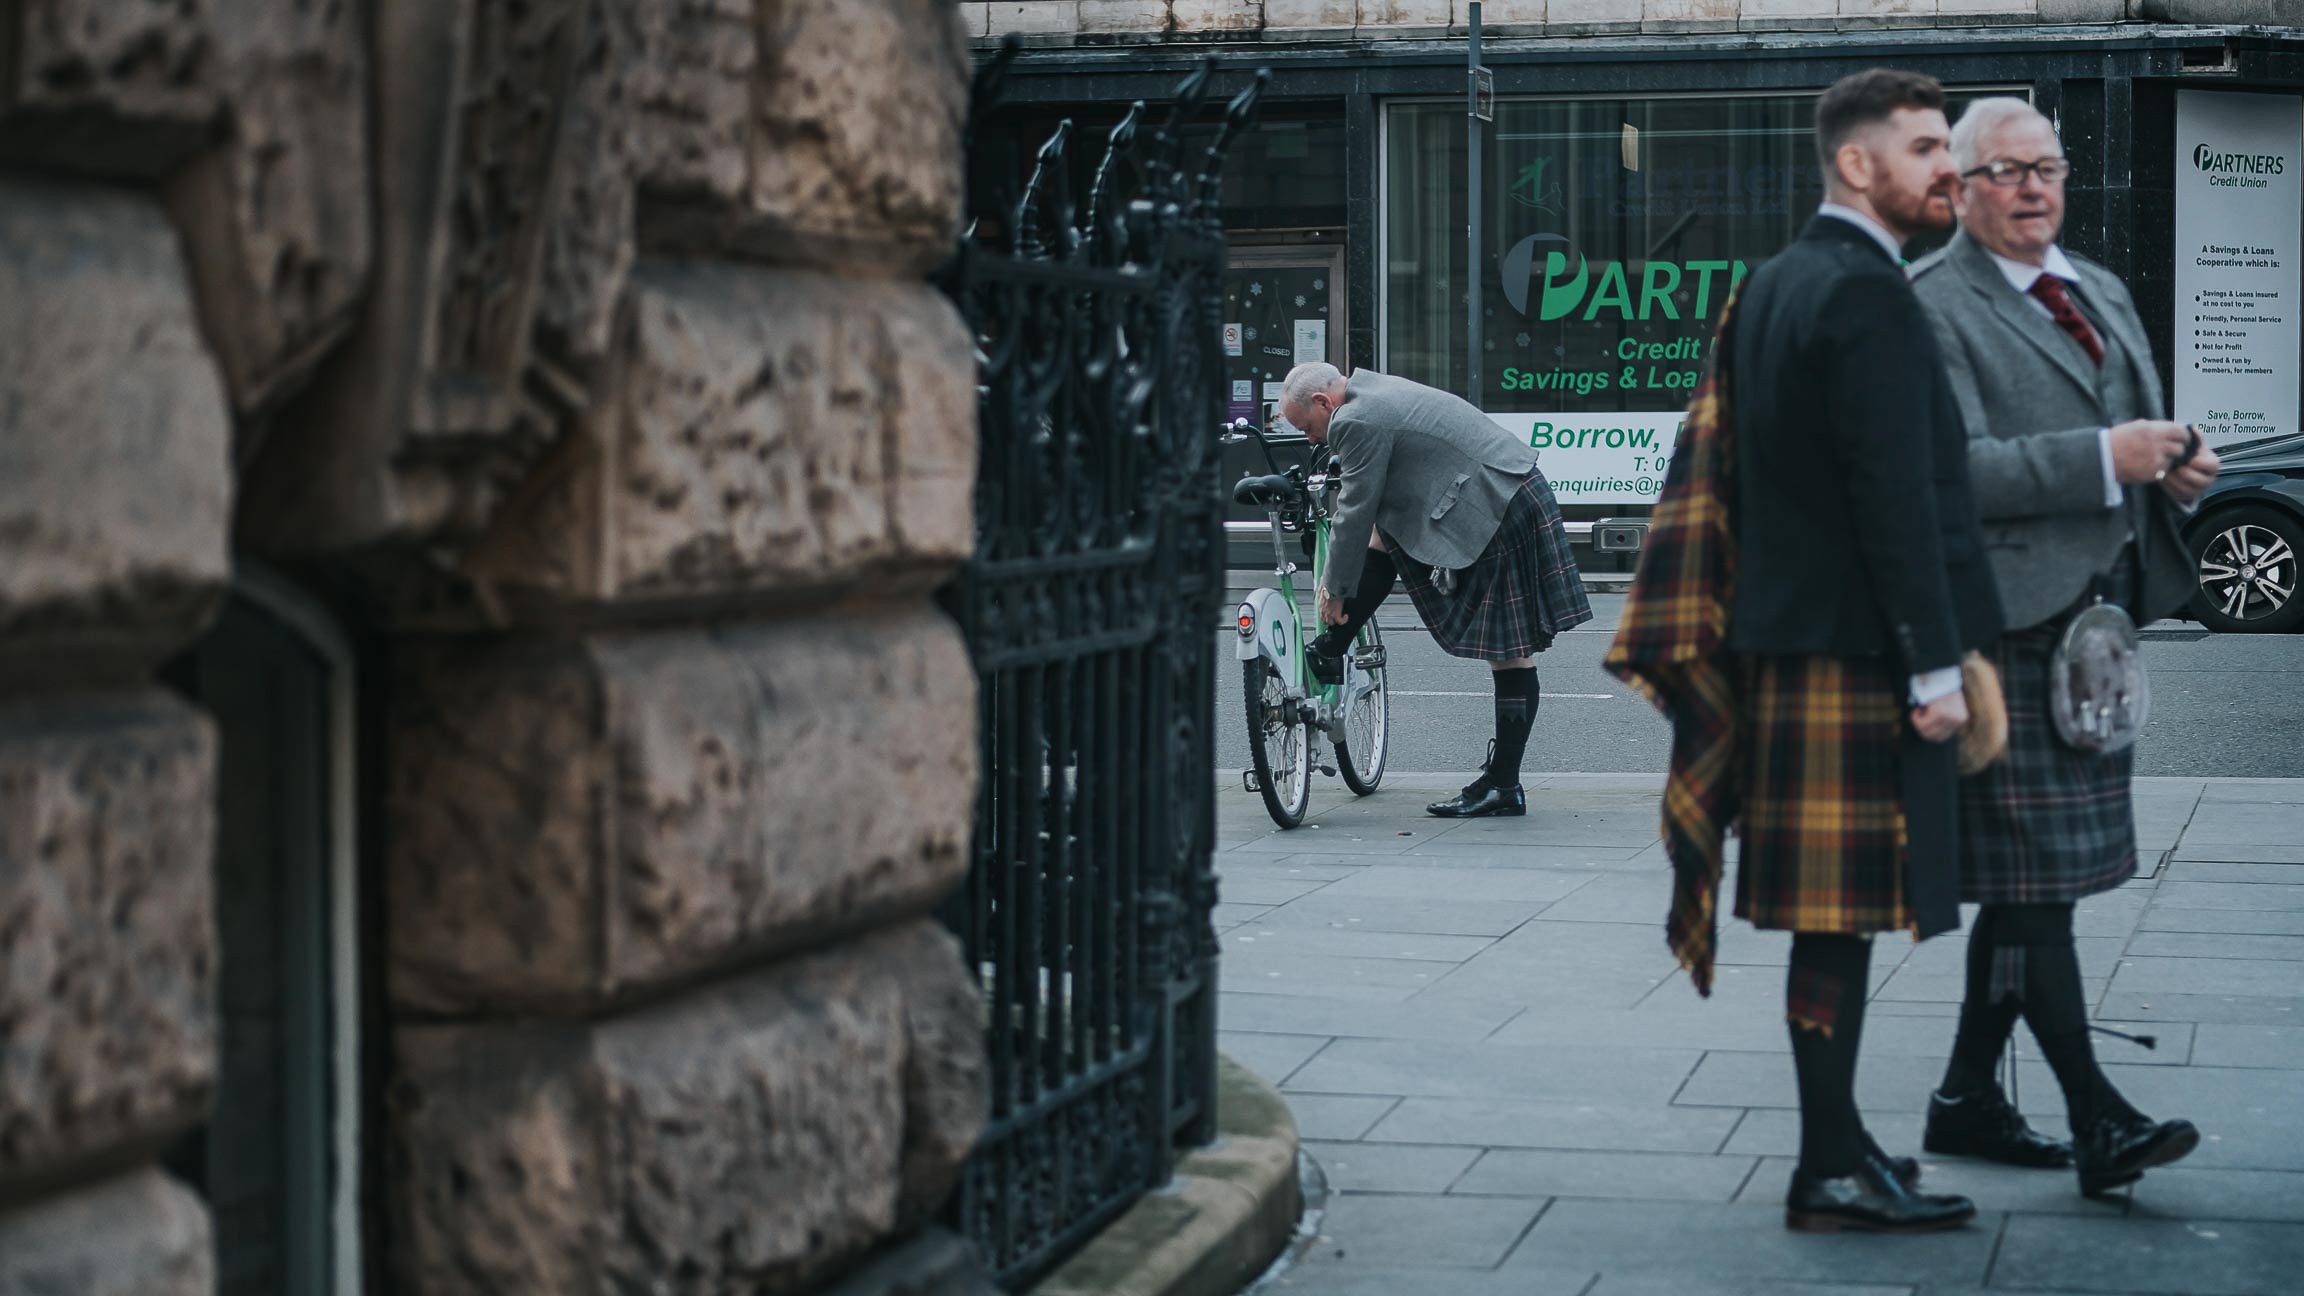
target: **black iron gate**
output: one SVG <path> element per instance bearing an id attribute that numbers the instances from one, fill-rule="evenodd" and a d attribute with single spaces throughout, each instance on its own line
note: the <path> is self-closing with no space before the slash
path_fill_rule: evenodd
<path id="1" fill-rule="evenodd" d="M 955 1199 L 959 1222 L 1005 1287 L 1034 1280 L 1169 1173 L 1176 1150 L 1213 1137 L 1216 959 L 1213 931 L 1213 610 L 1222 593 L 1217 428 L 1223 415 L 1218 177 L 1223 150 L 1251 113 L 1262 79 L 1232 100 L 1212 141 L 1187 139 L 1213 76 L 1206 67 L 1184 81 L 1156 127 L 1138 106 L 1107 139 L 1085 194 L 1073 182 L 1076 141 L 1069 122 L 1044 144 L 1029 175 L 971 182 L 971 230 L 944 281 L 978 339 L 981 435 L 975 555 L 947 599 L 969 640 L 979 681 L 982 773 L 971 874 L 948 915 L 985 990 L 992 1116 Z M 978 75 L 969 139 L 974 150 L 1012 48 Z"/>

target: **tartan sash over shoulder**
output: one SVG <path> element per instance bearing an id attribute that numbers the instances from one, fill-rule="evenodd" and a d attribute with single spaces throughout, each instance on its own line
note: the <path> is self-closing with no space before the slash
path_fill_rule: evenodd
<path id="1" fill-rule="evenodd" d="M 1701 996 L 1712 989 L 1725 832 L 1741 811 L 1739 675 L 1725 647 L 1736 574 L 1733 426 L 1725 371 L 1734 309 L 1733 299 L 1723 308 L 1714 346 L 1681 432 L 1618 631 L 1603 667 L 1641 692 L 1666 715 L 1673 728 L 1673 746 L 1661 820 L 1665 845 L 1675 876 L 1666 940 Z"/>

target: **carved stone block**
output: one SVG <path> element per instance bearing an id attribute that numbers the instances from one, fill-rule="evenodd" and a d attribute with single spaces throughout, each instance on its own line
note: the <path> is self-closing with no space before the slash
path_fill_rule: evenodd
<path id="1" fill-rule="evenodd" d="M 635 273 L 633 322 L 599 401 L 526 492 L 497 516 L 464 568 L 506 602 L 601 604 L 833 592 L 905 578 L 922 587 L 953 569 L 971 551 L 975 459 L 973 361 L 963 326 L 945 297 L 922 284 L 844 281 L 810 272 L 648 261 Z"/>
<path id="2" fill-rule="evenodd" d="M 207 334 L 237 405 L 246 411 L 274 402 L 345 332 L 369 271 L 371 206 L 365 10 L 361 6 L 289 3 L 285 0 L 206 0 L 212 15 L 208 59 L 228 105 L 223 142 L 171 177 L 168 204 L 182 232 Z"/>
<path id="3" fill-rule="evenodd" d="M 0 8 L 0 156 L 50 166 L 146 178 L 160 176 L 203 147 L 220 103 L 214 65 L 215 23 L 201 4 L 118 3 L 114 0 L 18 0 Z"/>
<path id="4" fill-rule="evenodd" d="M 687 5 L 654 7 L 664 16 L 647 41 L 647 74 L 655 93 L 643 96 L 637 161 L 643 246 L 682 251 L 737 250 L 760 259 L 887 274 L 922 273 L 948 257 L 957 233 L 962 193 L 961 161 L 969 62 L 962 16 L 949 0 L 701 0 Z"/>
<path id="5" fill-rule="evenodd" d="M 209 1296 L 215 1282 L 207 1211 L 191 1191 L 156 1170 L 146 1169 L 73 1193 L 0 1211 L 0 1296 Z"/>
<path id="6" fill-rule="evenodd" d="M 674 1273 L 687 1293 L 730 1293 L 799 1288 L 912 1222 L 909 1207 L 941 1200 L 980 1126 L 987 1101 L 979 1006 L 950 936 L 925 920 L 594 1024 L 410 1026 L 397 1032 L 398 1076 L 392 1101 L 399 1289 L 433 1296 L 523 1291 L 581 1294 L 649 1290 Z"/>
<path id="7" fill-rule="evenodd" d="M 206 720 L 185 704 L 158 692 L 0 707 L 0 1058 L 0 1195 L 57 1179 L 81 1162 L 152 1146 L 203 1117 L 216 1067 L 212 885 L 214 740 Z"/>
<path id="8" fill-rule="evenodd" d="M 955 628 L 928 609 L 834 619 L 411 650 L 392 732 L 391 989 L 410 1011 L 578 1010 L 930 909 L 963 874 L 975 785 L 973 677 Z"/>
<path id="9" fill-rule="evenodd" d="M 223 393 L 195 323 L 175 233 L 153 200 L 115 188 L 0 173 L 0 356 L 0 658 L 40 659 L 54 671 L 128 673 L 180 644 L 203 624 L 228 574 L 231 430 Z"/>

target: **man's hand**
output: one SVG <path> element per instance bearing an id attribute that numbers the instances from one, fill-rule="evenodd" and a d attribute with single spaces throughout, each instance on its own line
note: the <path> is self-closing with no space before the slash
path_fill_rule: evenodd
<path id="1" fill-rule="evenodd" d="M 2190 435 L 2184 425 L 2166 420 L 2138 419 L 2114 427 L 2109 431 L 2115 476 L 2123 485 L 2160 481 L 2160 476 L 2190 443 Z"/>
<path id="2" fill-rule="evenodd" d="M 1344 624 L 1348 618 L 1343 602 L 1330 594 L 1324 588 L 1319 591 L 1318 606 L 1319 619 L 1323 624 L 1333 626 Z"/>
<path id="3" fill-rule="evenodd" d="M 1963 693 L 1955 691 L 1924 705 L 1912 709 L 1911 716 L 1915 730 L 1927 741 L 1940 743 L 1955 738 L 1970 718 Z"/>
<path id="4" fill-rule="evenodd" d="M 2204 444 L 2188 463 L 2170 469 L 2160 486 L 2178 503 L 2188 505 L 2196 501 L 2216 479 L 2220 472 L 2220 458 Z"/>

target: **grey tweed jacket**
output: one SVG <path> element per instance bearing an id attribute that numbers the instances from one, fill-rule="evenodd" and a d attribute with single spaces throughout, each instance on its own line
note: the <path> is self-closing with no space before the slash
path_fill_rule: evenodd
<path id="1" fill-rule="evenodd" d="M 2194 577 L 2180 531 L 2181 509 L 2157 486 L 2128 486 L 2122 507 L 2105 506 L 2099 431 L 2134 418 L 2164 417 L 2165 400 L 2143 327 L 2127 290 L 2109 270 L 2074 255 L 2070 259 L 2081 276 L 2078 293 L 2084 311 L 2116 338 L 2131 367 L 2132 406 L 2110 409 L 2084 352 L 2003 275 L 1987 250 L 1963 231 L 1945 248 L 1913 266 L 1914 289 L 1933 326 L 1968 433 L 1970 474 L 1987 550 L 2010 631 L 2043 623 L 2082 597 L 2092 577 L 2108 569 L 2131 533 L 2142 544 L 2143 585 L 2136 610 L 2141 621 L 2170 614 L 2190 595 Z"/>
<path id="2" fill-rule="evenodd" d="M 1360 578 L 1370 526 L 1377 527 L 1412 558 L 1430 566 L 1455 569 L 1471 565 L 1496 534 L 1510 500 L 1537 463 L 1537 452 L 1507 433 L 1465 399 L 1416 382 L 1361 368 L 1349 377 L 1345 399 L 1332 416 L 1327 442 L 1342 461 L 1343 477 L 1334 524 L 1327 588 L 1337 598 L 1349 597 Z"/>

